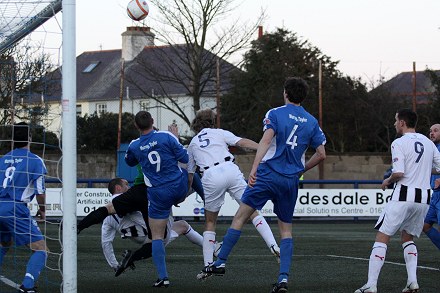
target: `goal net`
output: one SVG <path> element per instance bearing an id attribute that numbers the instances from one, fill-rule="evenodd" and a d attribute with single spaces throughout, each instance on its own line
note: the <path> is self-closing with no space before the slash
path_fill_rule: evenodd
<path id="1" fill-rule="evenodd" d="M 28 122 L 32 137 L 31 152 L 41 157 L 47 169 L 46 184 L 47 191 L 46 220 L 37 223 L 44 236 L 49 251 L 46 263 L 36 284 L 39 292 L 63 292 L 63 273 L 62 264 L 64 251 L 62 225 L 64 215 L 62 201 L 62 162 L 61 131 L 63 107 L 61 102 L 62 90 L 62 52 L 63 34 L 61 14 L 62 0 L 1 0 L 0 5 L 0 158 L 13 149 L 13 125 L 20 122 Z M 0 270 L 0 292 L 16 292 L 25 275 L 27 262 L 32 252 L 27 246 L 16 246 L 14 242 L 5 255 Z M 36 216 L 38 205 L 35 200 L 28 204 L 31 214 L 38 220 Z M 5 233 L 1 230 L 0 235 Z"/>

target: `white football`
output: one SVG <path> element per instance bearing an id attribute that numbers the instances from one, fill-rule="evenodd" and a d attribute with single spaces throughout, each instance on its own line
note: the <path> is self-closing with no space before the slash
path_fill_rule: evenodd
<path id="1" fill-rule="evenodd" d="M 136 21 L 138 21 L 142 20 L 147 17 L 149 12 L 149 8 L 148 3 L 144 0 L 132 0 L 128 3 L 127 8 L 127 13 L 130 18 Z"/>

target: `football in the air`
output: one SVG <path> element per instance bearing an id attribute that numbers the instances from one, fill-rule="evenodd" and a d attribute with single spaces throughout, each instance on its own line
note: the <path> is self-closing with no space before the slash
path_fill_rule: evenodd
<path id="1" fill-rule="evenodd" d="M 130 18 L 136 21 L 138 21 L 142 20 L 147 17 L 147 16 L 149 12 L 149 8 L 148 3 L 144 0 L 132 0 L 128 3 L 127 8 L 127 13 Z"/>

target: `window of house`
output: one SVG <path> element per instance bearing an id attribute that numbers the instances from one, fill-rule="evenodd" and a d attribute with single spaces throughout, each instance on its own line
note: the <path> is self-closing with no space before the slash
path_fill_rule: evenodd
<path id="1" fill-rule="evenodd" d="M 77 104 L 76 107 L 76 114 L 77 116 L 81 116 L 82 114 L 82 106 L 81 104 Z"/>
<path id="2" fill-rule="evenodd" d="M 103 103 L 98 103 L 100 104 L 96 104 L 96 111 L 99 117 L 102 114 L 107 112 L 107 104 Z"/>
<path id="3" fill-rule="evenodd" d="M 148 111 L 150 107 L 150 101 L 148 100 L 143 100 L 145 101 L 141 101 L 140 104 L 140 110 L 143 111 Z"/>
<path id="4" fill-rule="evenodd" d="M 85 73 L 89 73 L 93 71 L 100 63 L 100 61 L 93 61 L 85 68 L 84 68 L 82 72 Z"/>

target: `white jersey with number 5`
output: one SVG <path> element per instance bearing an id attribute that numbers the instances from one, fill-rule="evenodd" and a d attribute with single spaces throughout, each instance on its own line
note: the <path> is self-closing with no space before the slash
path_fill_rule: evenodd
<path id="1" fill-rule="evenodd" d="M 407 133 L 392 142 L 391 148 L 393 169 L 393 173 L 404 173 L 403 177 L 398 181 L 395 189 L 392 195 L 392 200 L 401 201 L 409 201 L 414 202 L 429 203 L 430 191 L 430 180 L 432 167 L 440 171 L 440 154 L 434 143 L 425 136 L 418 133 Z"/>
<path id="2" fill-rule="evenodd" d="M 192 139 L 188 148 L 189 155 L 188 172 L 194 172 L 198 165 L 202 170 L 206 167 L 212 167 L 214 164 L 223 163 L 227 157 L 231 162 L 234 157 L 229 151 L 228 147 L 229 145 L 234 146 L 242 138 L 236 136 L 229 131 L 221 129 L 204 128 Z"/>

